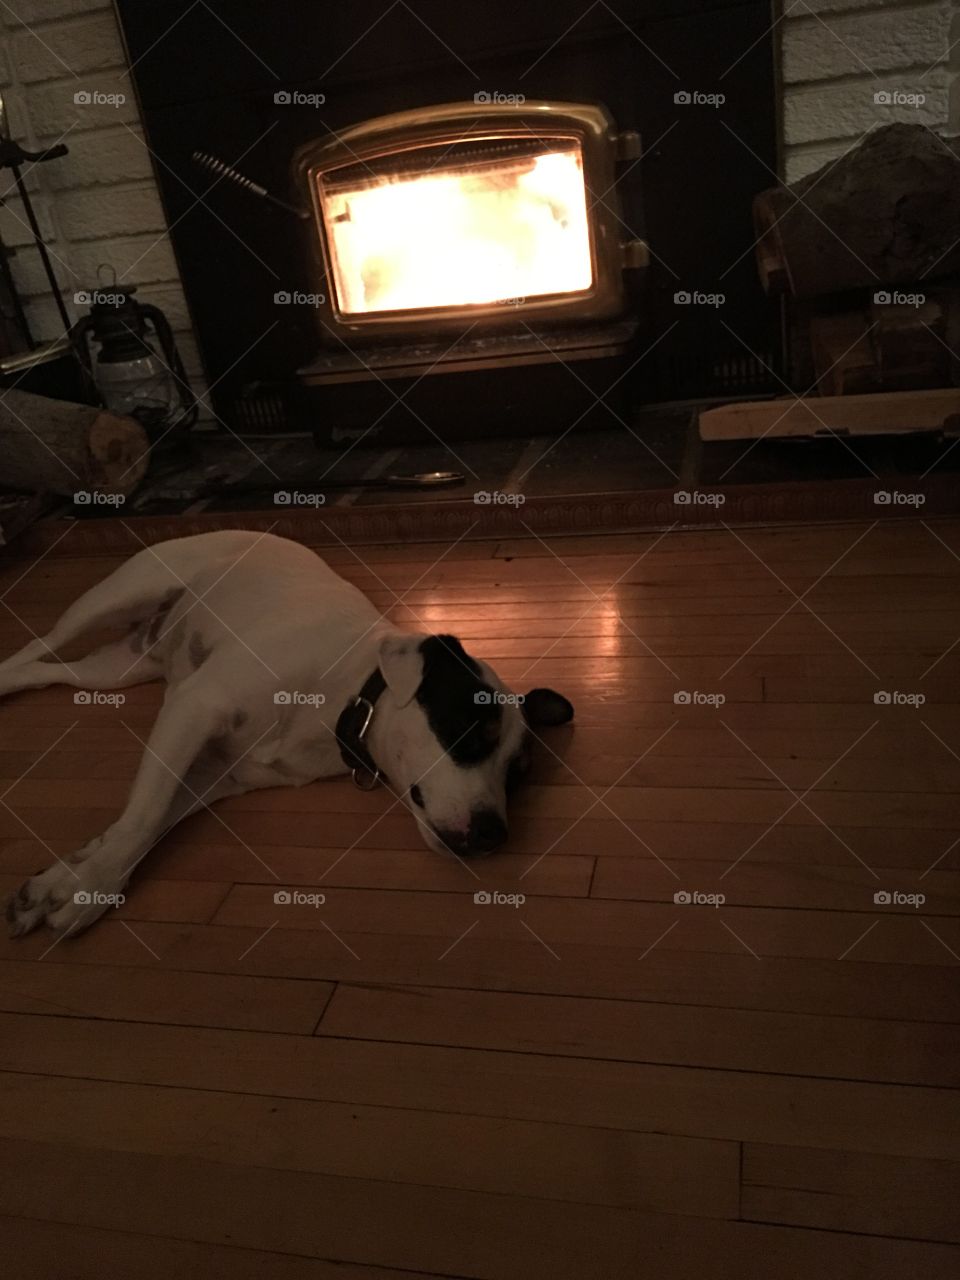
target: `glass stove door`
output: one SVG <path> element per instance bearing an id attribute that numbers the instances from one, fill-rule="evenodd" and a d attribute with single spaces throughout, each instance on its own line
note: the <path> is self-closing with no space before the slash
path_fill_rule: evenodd
<path id="1" fill-rule="evenodd" d="M 594 282 L 582 154 L 578 142 L 559 139 L 525 147 L 520 155 L 495 143 L 472 148 L 473 156 L 451 158 L 452 147 L 421 147 L 377 173 L 377 160 L 316 176 L 338 312 L 347 317 L 417 310 L 430 310 L 585 293 Z"/>

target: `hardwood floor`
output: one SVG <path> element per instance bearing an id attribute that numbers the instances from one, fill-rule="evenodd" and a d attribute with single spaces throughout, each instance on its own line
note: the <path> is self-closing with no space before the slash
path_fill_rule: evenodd
<path id="1" fill-rule="evenodd" d="M 960 1259 L 960 519 L 704 532 L 321 549 L 401 623 L 454 632 L 519 688 L 552 683 L 576 703 L 575 725 L 543 735 L 533 783 L 516 798 L 509 852 L 467 865 L 428 852 L 389 792 L 360 793 L 347 779 L 232 798 L 181 825 L 146 859 L 121 908 L 76 940 L 40 933 L 0 944 L 0 1238 L 9 1279 L 227 1276 L 306 1280 L 456 1276 L 482 1280 L 891 1278 L 956 1276 Z M 65 687 L 19 695 L 0 706 L 0 891 L 104 829 L 121 805 L 162 691 L 128 688 L 124 706 L 77 706 Z M 0 654 L 11 652 L 118 562 L 108 557 L 69 558 L 65 545 L 37 562 L 6 560 L 0 568 Z M 278 887 L 324 893 L 323 907 L 274 904 Z M 479 891 L 525 896 L 521 905 L 477 903 Z"/>

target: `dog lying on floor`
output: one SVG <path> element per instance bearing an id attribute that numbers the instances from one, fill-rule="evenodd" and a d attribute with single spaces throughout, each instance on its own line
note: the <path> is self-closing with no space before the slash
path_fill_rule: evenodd
<path id="1" fill-rule="evenodd" d="M 570 721 L 572 704 L 550 689 L 534 689 L 521 699 L 512 694 L 488 665 L 469 656 L 454 636 L 403 633 L 388 622 L 364 596 L 309 549 L 281 537 L 243 531 L 221 531 L 173 540 L 142 550 L 69 607 L 50 632 L 0 664 L 0 695 L 60 683 L 99 691 L 165 679 L 167 691 L 126 805 L 117 821 L 80 851 L 26 880 L 6 908 L 13 937 L 44 923 L 59 931 L 79 932 L 101 916 L 142 858 L 174 823 L 221 798 L 263 787 L 299 785 L 352 770 L 358 785 L 370 788 L 382 778 L 412 811 L 428 847 L 461 855 L 488 854 L 506 841 L 506 795 L 528 768 L 530 729 Z M 90 631 L 126 626 L 127 635 L 72 663 L 56 660 L 55 651 Z"/>

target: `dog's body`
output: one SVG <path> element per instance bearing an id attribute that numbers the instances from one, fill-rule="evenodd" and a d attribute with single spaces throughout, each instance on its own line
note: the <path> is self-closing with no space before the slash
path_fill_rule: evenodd
<path id="1" fill-rule="evenodd" d="M 548 690 L 532 690 L 522 708 L 487 665 L 470 658 L 453 637 L 410 635 L 395 629 L 364 596 L 307 548 L 269 534 L 224 530 L 147 547 L 68 608 L 47 636 L 34 640 L 0 666 L 0 695 L 60 683 L 97 691 L 165 679 L 167 691 L 125 808 L 118 821 L 76 854 L 28 880 L 9 903 L 8 915 L 15 935 L 43 923 L 73 933 L 93 922 L 123 887 L 136 864 L 175 822 L 215 800 L 261 787 L 299 784 L 343 773 L 351 763 L 381 774 L 411 808 L 430 847 L 461 853 L 488 852 L 504 841 L 507 775 L 523 765 L 526 724 L 559 723 L 573 716 L 569 702 Z M 55 659 L 55 652 L 88 632 L 116 627 L 128 627 L 127 635 L 70 664 Z"/>

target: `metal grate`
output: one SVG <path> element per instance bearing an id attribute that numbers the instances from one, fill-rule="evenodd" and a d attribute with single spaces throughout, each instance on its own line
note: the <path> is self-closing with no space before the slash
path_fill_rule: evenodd
<path id="1" fill-rule="evenodd" d="M 249 433 L 283 431 L 290 430 L 296 426 L 290 414 L 285 387 L 263 384 L 254 384 L 244 388 L 234 399 L 231 406 L 231 420 L 236 430 Z"/>

